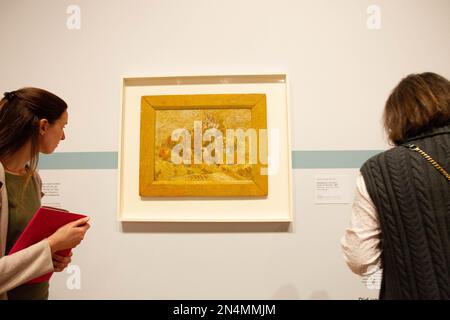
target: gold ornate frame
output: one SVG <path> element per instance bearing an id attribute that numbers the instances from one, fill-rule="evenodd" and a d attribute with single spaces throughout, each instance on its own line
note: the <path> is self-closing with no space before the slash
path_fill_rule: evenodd
<path id="1" fill-rule="evenodd" d="M 253 180 L 238 181 L 223 183 L 208 181 L 181 182 L 177 181 L 161 181 L 155 180 L 155 156 L 156 110 L 220 109 L 249 109 L 251 113 L 251 122 L 252 128 L 258 131 L 267 128 L 266 98 L 265 94 L 199 94 L 197 95 L 177 95 L 143 96 L 141 100 L 139 179 L 139 196 L 144 197 L 179 197 L 188 196 L 215 197 L 240 196 L 245 197 L 268 196 L 268 174 L 261 174 L 262 169 L 268 167 L 260 161 L 252 166 Z M 260 154 L 260 144 L 257 143 L 257 154 Z M 267 144 L 267 138 L 263 143 Z"/>

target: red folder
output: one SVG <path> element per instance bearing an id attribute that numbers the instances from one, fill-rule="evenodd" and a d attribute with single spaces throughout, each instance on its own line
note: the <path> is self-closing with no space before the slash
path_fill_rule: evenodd
<path id="1" fill-rule="evenodd" d="M 48 207 L 42 206 L 44 207 L 39 208 L 22 233 L 8 254 L 9 255 L 24 249 L 43 240 L 51 235 L 62 226 L 73 221 L 86 217 L 85 215 L 71 213 L 66 210 Z M 54 272 L 49 273 L 29 281 L 27 284 L 40 283 L 49 280 L 53 273 Z M 70 249 L 59 251 L 55 253 L 61 256 L 68 256 L 72 250 Z"/>

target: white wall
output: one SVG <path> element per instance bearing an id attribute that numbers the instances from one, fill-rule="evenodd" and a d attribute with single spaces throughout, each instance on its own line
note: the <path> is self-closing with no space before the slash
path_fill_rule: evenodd
<path id="1" fill-rule="evenodd" d="M 379 121 L 385 99 L 397 82 L 408 73 L 431 71 L 450 77 L 450 0 L 346 0 L 292 1 L 240 0 L 72 0 L 0 0 L 0 89 L 5 91 L 31 85 L 45 88 L 62 96 L 69 104 L 69 124 L 64 142 L 58 152 L 87 151 L 117 151 L 121 77 L 127 75 L 157 76 L 162 75 L 240 74 L 287 72 L 290 78 L 290 104 L 292 112 L 292 150 L 354 150 L 387 148 Z M 72 210 L 92 214 L 92 227 L 86 240 L 76 251 L 74 262 L 82 271 L 82 290 L 69 290 L 66 286 L 67 274 L 55 274 L 51 286 L 51 298 L 266 299 L 353 299 L 376 296 L 377 292 L 365 289 L 359 278 L 349 272 L 340 256 L 339 239 L 348 223 L 350 205 L 313 205 L 313 175 L 320 173 L 346 173 L 355 176 L 357 169 L 327 170 L 297 169 L 293 171 L 295 220 L 288 232 L 215 231 L 203 226 L 138 226 L 127 231 L 115 220 L 116 170 L 52 171 L 43 173 L 43 177 L 62 180 L 63 206 Z M 67 8 L 71 3 L 81 7 L 81 30 L 69 30 L 66 26 Z M 368 30 L 366 8 L 373 3 L 381 7 L 381 30 Z"/>

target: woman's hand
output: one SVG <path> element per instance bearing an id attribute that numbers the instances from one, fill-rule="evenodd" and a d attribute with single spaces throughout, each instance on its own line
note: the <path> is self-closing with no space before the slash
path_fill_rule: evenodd
<path id="1" fill-rule="evenodd" d="M 68 265 L 71 261 L 72 253 L 71 251 L 70 254 L 66 257 L 57 255 L 56 253 L 52 254 L 53 265 L 55 273 L 56 272 L 60 272 L 64 270 Z"/>
<path id="2" fill-rule="evenodd" d="M 76 247 L 84 238 L 85 234 L 90 227 L 88 223 L 90 217 L 86 217 L 67 224 L 58 229 L 58 230 L 49 237 L 47 239 L 49 242 L 52 254 L 58 251 L 66 249 L 71 249 Z"/>

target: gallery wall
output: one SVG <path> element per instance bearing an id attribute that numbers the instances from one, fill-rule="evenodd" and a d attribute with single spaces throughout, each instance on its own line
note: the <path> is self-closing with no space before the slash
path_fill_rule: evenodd
<path id="1" fill-rule="evenodd" d="M 379 293 L 349 271 L 342 258 L 339 241 L 349 221 L 352 205 L 344 198 L 340 204 L 316 203 L 316 184 L 318 177 L 343 177 L 342 194 L 352 193 L 357 169 L 368 156 L 389 147 L 384 137 L 380 120 L 384 103 L 390 91 L 403 76 L 416 72 L 433 71 L 450 78 L 450 2 L 446 0 L 342 0 L 338 1 L 262 0 L 70 0 L 1 0 L 0 5 L 0 90 L 8 91 L 29 85 L 45 88 L 63 97 L 69 103 L 69 124 L 66 130 L 66 140 L 61 143 L 56 154 L 41 158 L 41 174 L 46 184 L 45 202 L 90 215 L 92 227 L 84 242 L 74 251 L 73 266 L 65 272 L 53 275 L 49 298 L 56 299 L 345 299 L 374 298 Z M 288 76 L 291 135 L 294 220 L 287 229 L 273 225 L 153 223 L 122 224 L 116 220 L 117 162 L 121 84 L 124 76 L 218 75 L 225 74 L 268 74 L 285 72 Z"/>

